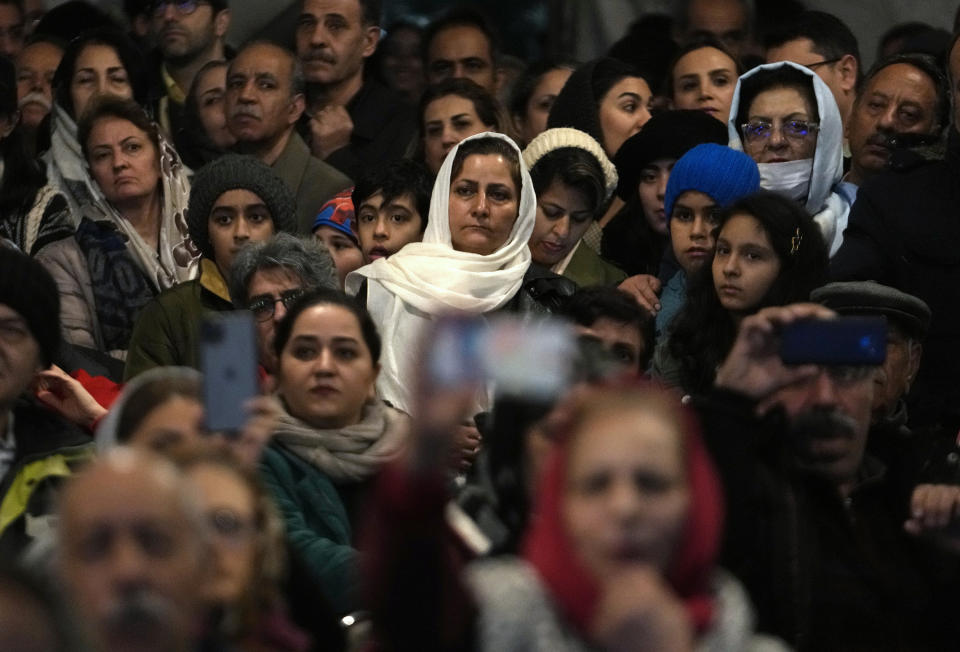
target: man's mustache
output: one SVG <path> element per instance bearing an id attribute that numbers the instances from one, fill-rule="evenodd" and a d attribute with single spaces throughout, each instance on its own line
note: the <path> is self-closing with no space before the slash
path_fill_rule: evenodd
<path id="1" fill-rule="evenodd" d="M 24 96 L 18 103 L 18 107 L 21 108 L 28 104 L 33 103 L 41 105 L 48 113 L 52 107 L 51 99 L 42 93 L 37 91 L 33 91 Z"/>

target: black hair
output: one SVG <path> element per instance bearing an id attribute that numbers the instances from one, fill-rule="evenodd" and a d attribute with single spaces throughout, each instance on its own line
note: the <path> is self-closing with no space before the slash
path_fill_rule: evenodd
<path id="1" fill-rule="evenodd" d="M 810 40 L 813 45 L 812 50 L 826 60 L 836 60 L 851 54 L 856 60 L 859 68 L 861 61 L 859 47 L 856 37 L 845 23 L 834 15 L 823 11 L 807 10 L 778 25 L 778 29 L 768 33 L 764 44 L 766 50 L 781 46 L 790 41 L 805 38 Z"/>
<path id="2" fill-rule="evenodd" d="M 70 0 L 51 9 L 44 14 L 34 29 L 33 34 L 42 34 L 54 36 L 64 43 L 70 43 L 75 39 L 80 39 L 88 32 L 104 29 L 118 33 L 122 33 L 122 28 L 112 17 L 98 7 L 84 0 Z"/>
<path id="3" fill-rule="evenodd" d="M 487 136 L 482 138 L 476 138 L 460 145 L 453 160 L 450 177 L 451 182 L 456 179 L 462 169 L 465 160 L 472 155 L 499 155 L 504 157 L 510 167 L 511 177 L 515 185 L 518 201 L 522 191 L 522 180 L 520 168 L 520 158 L 518 152 L 511 145 L 501 138 Z"/>
<path id="4" fill-rule="evenodd" d="M 226 153 L 215 144 L 205 130 L 201 122 L 198 92 L 200 82 L 208 72 L 217 68 L 227 68 L 229 64 L 226 60 L 209 60 L 198 70 L 193 79 L 183 107 L 183 115 L 180 126 L 173 135 L 174 144 L 184 163 L 192 169 L 196 170 Z"/>
<path id="5" fill-rule="evenodd" d="M 570 146 L 558 148 L 544 155 L 529 170 L 535 192 L 538 196 L 548 188 L 554 181 L 558 181 L 582 194 L 591 208 L 594 218 L 600 218 L 607 205 L 604 173 L 596 157 L 582 148 Z"/>
<path id="6" fill-rule="evenodd" d="M 607 56 L 626 62 L 640 70 L 643 77 L 654 91 L 659 91 L 664 85 L 664 80 L 668 74 L 678 46 L 672 37 L 673 25 L 672 18 L 665 14 L 647 14 L 642 16 L 631 25 L 625 35 L 613 44 L 607 52 Z"/>
<path id="7" fill-rule="evenodd" d="M 913 21 L 894 25 L 882 35 L 878 42 L 877 55 L 878 59 L 895 54 L 911 53 L 928 54 L 938 59 L 942 58 L 952 40 L 951 34 L 947 31 L 919 21 Z M 895 41 L 901 41 L 900 47 L 888 54 L 884 51 Z"/>
<path id="8" fill-rule="evenodd" d="M 334 305 L 344 308 L 353 314 L 358 321 L 363 339 L 371 355 L 372 363 L 378 365 L 381 353 L 381 339 L 378 333 L 374 322 L 366 308 L 354 298 L 339 290 L 324 288 L 314 288 L 297 299 L 288 309 L 287 313 L 277 326 L 275 331 L 274 348 L 275 354 L 280 358 L 293 330 L 293 326 L 297 319 L 305 310 L 318 305 Z"/>
<path id="9" fill-rule="evenodd" d="M 361 18 L 363 26 L 375 26 L 380 24 L 382 12 L 381 0 L 357 0 L 361 10 Z"/>
<path id="10" fill-rule="evenodd" d="M 116 53 L 127 74 L 132 91 L 133 99 L 142 106 L 148 106 L 148 86 L 142 56 L 130 40 L 119 30 L 112 28 L 99 28 L 84 33 L 69 42 L 54 77 L 54 99 L 72 117 L 78 121 L 80 117 L 75 114 L 71 93 L 71 85 L 77 60 L 85 48 L 92 45 L 102 45 L 112 48 Z"/>
<path id="11" fill-rule="evenodd" d="M 655 322 L 651 314 L 641 307 L 629 294 L 612 286 L 594 286 L 579 289 L 564 304 L 561 314 L 580 326 L 591 327 L 598 319 L 606 318 L 616 322 L 636 327 L 642 339 L 644 346 L 643 356 L 639 363 L 639 371 L 646 368 L 654 349 Z"/>
<path id="12" fill-rule="evenodd" d="M 597 60 L 590 82 L 594 103 L 598 111 L 600 104 L 611 88 L 623 79 L 633 77 L 644 79 L 642 72 L 633 66 L 618 59 L 608 57 Z"/>
<path id="13" fill-rule="evenodd" d="M 467 5 L 460 5 L 452 8 L 431 22 L 424 31 L 421 43 L 421 52 L 425 69 L 429 61 L 429 52 L 430 46 L 437 34 L 447 29 L 455 27 L 473 27 L 480 31 L 488 41 L 492 64 L 496 67 L 500 54 L 500 45 L 497 33 L 487 15 L 475 7 Z"/>
<path id="14" fill-rule="evenodd" d="M 735 122 L 738 131 L 742 130 L 741 125 L 747 122 L 751 105 L 759 94 L 772 89 L 783 88 L 789 88 L 797 90 L 810 106 L 814 115 L 810 116 L 813 121 L 818 121 L 820 117 L 812 79 L 806 72 L 789 65 L 785 64 L 776 68 L 760 70 L 748 77 L 741 79 L 738 111 Z"/>
<path id="15" fill-rule="evenodd" d="M 190 372 L 165 374 L 145 381 L 124 400 L 118 417 L 115 434 L 117 442 L 121 444 L 128 442 L 139 427 L 153 410 L 174 398 L 180 397 L 202 402 L 202 392 L 200 376 L 197 372 Z"/>
<path id="16" fill-rule="evenodd" d="M 509 103 L 509 111 L 512 116 L 525 116 L 529 101 L 536 87 L 547 73 L 558 69 L 575 70 L 579 64 L 571 58 L 558 58 L 556 59 L 542 59 L 529 65 L 515 83 L 512 90 Z"/>
<path id="17" fill-rule="evenodd" d="M 906 64 L 920 71 L 930 79 L 934 87 L 936 98 L 935 114 L 938 125 L 942 128 L 948 125 L 950 121 L 950 84 L 946 76 L 937 62 L 932 56 L 925 54 L 912 53 L 893 55 L 874 64 L 866 74 L 860 80 L 857 87 L 857 101 L 859 101 L 862 94 L 876 75 L 885 68 L 898 64 Z"/>
<path id="18" fill-rule="evenodd" d="M 663 94 L 672 100 L 674 92 L 673 71 L 680 59 L 692 52 L 706 48 L 712 48 L 721 52 L 733 61 L 735 71 L 738 76 L 743 74 L 744 70 L 741 61 L 719 39 L 708 35 L 701 35 L 690 40 L 677 50 L 676 54 L 670 63 L 664 79 Z"/>
<path id="19" fill-rule="evenodd" d="M 420 230 L 422 234 L 427 224 L 433 181 L 432 175 L 423 163 L 410 159 L 398 159 L 373 168 L 359 179 L 352 192 L 351 198 L 356 211 L 358 212 L 363 201 L 377 193 L 383 193 L 383 205 L 403 195 L 410 195 L 421 219 Z"/>
<path id="20" fill-rule="evenodd" d="M 721 211 L 716 235 L 733 216 L 748 215 L 759 222 L 780 262 L 780 269 L 776 279 L 758 304 L 750 309 L 751 313 L 768 306 L 778 306 L 808 300 L 810 292 L 827 281 L 828 258 L 826 245 L 818 227 L 811 217 L 799 204 L 772 191 L 761 190 L 740 199 Z M 733 315 L 723 308 L 715 290 L 711 258 L 689 280 L 686 302 L 670 328 L 667 349 L 671 356 L 679 362 L 683 389 L 691 394 L 706 391 L 713 382 L 715 370 L 723 361 L 735 339 L 737 325 Z"/>

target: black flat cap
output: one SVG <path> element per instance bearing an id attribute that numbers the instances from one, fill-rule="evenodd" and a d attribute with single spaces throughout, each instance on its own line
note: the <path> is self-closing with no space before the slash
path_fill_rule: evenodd
<path id="1" fill-rule="evenodd" d="M 896 289 L 873 281 L 860 281 L 858 282 L 835 282 L 816 289 L 811 294 L 810 299 L 827 307 L 842 315 L 883 315 L 896 323 L 910 335 L 922 340 L 929 330 L 932 314 L 927 304 L 919 298 Z"/>

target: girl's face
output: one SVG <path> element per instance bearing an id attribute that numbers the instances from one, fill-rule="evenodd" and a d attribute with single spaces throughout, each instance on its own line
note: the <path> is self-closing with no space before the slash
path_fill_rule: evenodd
<path id="1" fill-rule="evenodd" d="M 638 188 L 638 194 L 645 219 L 651 228 L 657 233 L 664 235 L 668 234 L 667 218 L 664 211 L 664 202 L 666 187 L 675 159 L 657 159 L 641 170 Z"/>
<path id="2" fill-rule="evenodd" d="M 596 411 L 582 421 L 571 440 L 562 517 L 573 547 L 586 567 L 602 584 L 617 574 L 639 564 L 651 566 L 662 573 L 668 569 L 675 548 L 685 524 L 690 498 L 686 479 L 680 434 L 676 423 L 648 405 L 602 413 Z"/>
<path id="3" fill-rule="evenodd" d="M 425 162 L 432 174 L 437 174 L 448 152 L 456 145 L 467 137 L 487 131 L 495 131 L 495 126 L 485 124 L 481 121 L 471 100 L 455 95 L 449 95 L 435 99 L 425 107 L 423 121 Z"/>
<path id="4" fill-rule="evenodd" d="M 486 255 L 492 254 L 507 242 L 518 215 L 520 196 L 512 176 L 510 163 L 500 154 L 474 154 L 464 158 L 462 168 L 456 178 L 452 180 L 449 195 L 449 224 L 453 249 L 458 251 Z"/>
<path id="5" fill-rule="evenodd" d="M 579 241 L 589 226 L 593 218 L 593 214 L 585 196 L 582 192 L 555 179 L 547 189 L 538 195 L 536 222 L 529 243 L 532 259 L 537 263 L 547 267 L 551 267 L 564 259 Z"/>
<path id="6" fill-rule="evenodd" d="M 322 225 L 314 231 L 314 238 L 326 247 L 332 258 L 337 270 L 340 290 L 344 288 L 345 280 L 347 275 L 365 264 L 363 253 L 357 244 L 344 233 L 330 226 Z"/>
<path id="7" fill-rule="evenodd" d="M 599 120 L 603 135 L 603 146 L 608 156 L 612 159 L 623 143 L 630 137 L 637 133 L 651 117 L 649 106 L 652 94 L 646 81 L 638 77 L 625 77 L 611 87 L 599 104 Z"/>
<path id="8" fill-rule="evenodd" d="M 195 398 L 179 395 L 173 395 L 152 409 L 142 420 L 129 439 L 129 445 L 139 448 L 152 450 L 163 455 L 178 456 L 199 450 L 205 445 L 204 412 L 202 403 Z"/>
<path id="9" fill-rule="evenodd" d="M 127 72 L 117 53 L 111 46 L 100 44 L 91 44 L 83 48 L 76 60 L 73 74 L 69 84 L 75 120 L 79 120 L 90 101 L 96 95 L 109 94 L 124 98 L 132 98 L 133 93 Z"/>
<path id="10" fill-rule="evenodd" d="M 738 76 L 735 62 L 722 51 L 712 47 L 704 47 L 685 54 L 676 63 L 672 71 L 673 104 L 676 109 L 702 110 L 726 124 L 728 120 L 734 91 Z"/>
<path id="11" fill-rule="evenodd" d="M 357 317 L 345 307 L 332 304 L 318 304 L 306 309 L 298 315 L 279 360 L 278 393 L 283 397 L 290 414 L 317 428 L 326 429 L 341 428 L 359 423 L 366 403 L 375 397 L 374 387 L 378 371 L 363 337 Z"/>
<path id="12" fill-rule="evenodd" d="M 745 214 L 737 214 L 730 218 L 723 226 L 718 236 L 712 270 L 715 288 L 721 304 L 726 310 L 737 313 L 749 313 L 759 305 L 777 278 L 781 267 L 780 261 L 771 244 L 767 233 L 756 218 Z"/>
<path id="13" fill-rule="evenodd" d="M 545 73 L 533 89 L 522 116 L 516 116 L 518 132 L 523 142 L 528 143 L 541 133 L 546 130 L 549 113 L 555 99 L 572 73 L 569 68 L 556 68 Z"/>
<path id="14" fill-rule="evenodd" d="M 714 230 L 719 224 L 718 208 L 715 202 L 710 196 L 698 191 L 686 191 L 675 200 L 669 229 L 674 254 L 680 266 L 688 277 L 705 263 L 712 255 L 715 243 Z"/>
<path id="15" fill-rule="evenodd" d="M 224 110 L 224 97 L 226 86 L 226 78 L 227 66 L 216 66 L 208 71 L 197 81 L 197 110 L 203 129 L 212 142 L 221 149 L 227 149 L 233 146 L 236 140 L 226 125 L 226 118 Z"/>
<path id="16" fill-rule="evenodd" d="M 747 120 L 749 127 L 738 126 L 743 132 L 744 151 L 758 163 L 786 162 L 813 158 L 816 149 L 818 130 L 810 124 L 815 122 L 815 107 L 811 106 L 804 95 L 797 88 L 779 87 L 763 91 L 756 96 L 749 109 Z"/>
<path id="17" fill-rule="evenodd" d="M 209 602 L 219 605 L 238 603 L 249 591 L 255 574 L 257 551 L 256 513 L 255 498 L 249 487 L 232 470 L 212 464 L 199 464 L 188 471 L 187 478 L 196 488 L 200 504 L 208 523 L 212 535 L 213 567 L 212 576 L 204 586 L 205 596 Z"/>

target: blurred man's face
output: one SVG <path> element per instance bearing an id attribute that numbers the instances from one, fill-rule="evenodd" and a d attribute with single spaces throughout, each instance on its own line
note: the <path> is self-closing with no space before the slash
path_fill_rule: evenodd
<path id="1" fill-rule="evenodd" d="M 450 78 L 468 78 L 492 93 L 497 93 L 498 82 L 492 54 L 492 46 L 484 33 L 478 28 L 467 25 L 454 25 L 441 30 L 434 35 L 429 45 L 427 60 L 427 76 L 429 83 L 435 84 Z"/>
<path id="2" fill-rule="evenodd" d="M 901 399 L 905 397 L 913 380 L 919 369 L 922 353 L 922 345 L 918 340 L 911 337 L 902 329 L 892 322 L 888 322 L 886 357 L 882 369 L 882 373 L 877 374 L 874 407 L 875 417 L 882 418 L 893 413 Z"/>
<path id="3" fill-rule="evenodd" d="M 18 312 L 7 306 L 0 303 L 0 409 L 7 410 L 26 389 L 42 366 L 39 345 L 30 331 L 26 321 Z"/>
<path id="4" fill-rule="evenodd" d="M 52 108 L 52 81 L 63 54 L 62 50 L 56 45 L 43 41 L 39 41 L 24 48 L 16 59 L 18 102 L 21 113 L 21 123 L 35 129 Z"/>
<path id="5" fill-rule="evenodd" d="M 711 36 L 721 41 L 737 58 L 742 54 L 749 35 L 748 17 L 743 2 L 739 0 L 690 0 L 687 11 L 688 30 L 687 34 L 688 38 L 700 36 Z"/>
<path id="6" fill-rule="evenodd" d="M 204 549 L 198 526 L 192 526 L 179 484 L 182 480 L 169 468 L 165 474 L 154 466 L 160 459 L 127 451 L 123 465 L 101 463 L 74 479 L 65 492 L 60 515 L 61 571 L 79 620 L 87 626 L 96 648 L 113 652 L 121 650 L 165 650 L 186 649 L 188 640 L 194 636 L 196 623 L 203 617 L 198 599 L 197 584 L 203 581 Z"/>
<path id="7" fill-rule="evenodd" d="M 786 412 L 798 460 L 801 466 L 833 483 L 841 490 L 852 485 L 862 461 L 870 424 L 875 388 L 876 367 L 822 367 L 815 376 L 781 389 L 774 397 L 774 402 L 780 404 Z"/>

